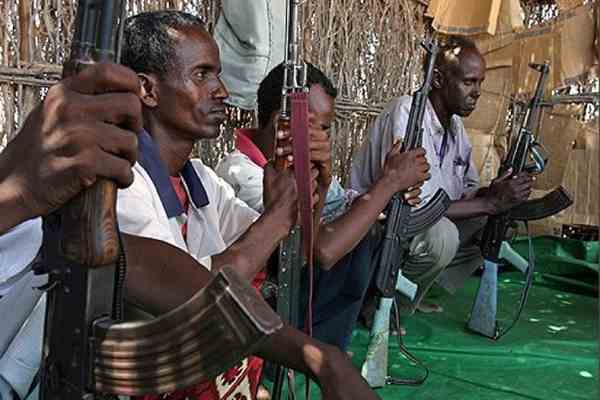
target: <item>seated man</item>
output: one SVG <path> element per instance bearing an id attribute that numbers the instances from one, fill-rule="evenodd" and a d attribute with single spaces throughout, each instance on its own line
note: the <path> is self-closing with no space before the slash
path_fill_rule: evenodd
<path id="1" fill-rule="evenodd" d="M 316 272 L 316 288 L 314 305 L 313 334 L 317 338 L 346 350 L 365 294 L 368 287 L 372 270 L 370 262 L 378 244 L 377 235 L 366 235 L 394 193 L 418 185 L 428 177 L 428 167 L 422 150 L 402 154 L 396 149 L 387 156 L 383 175 L 369 192 L 359 196 L 352 191 L 344 191 L 338 181 L 334 179 L 328 191 L 315 251 L 319 267 Z M 216 168 L 216 173 L 231 184 L 238 197 L 258 211 L 263 212 L 263 168 L 266 164 L 266 160 L 272 158 L 275 147 L 275 124 L 280 108 L 284 69 L 282 63 L 269 73 L 260 84 L 258 92 L 258 129 L 240 129 L 236 131 L 236 150 L 225 157 Z M 309 109 L 311 113 L 311 124 L 319 135 L 327 139 L 335 117 L 334 103 L 337 92 L 328 78 L 312 64 L 307 63 L 307 84 L 309 88 Z M 419 191 L 411 192 L 412 201 L 416 202 Z"/>
<path id="2" fill-rule="evenodd" d="M 143 286 L 138 279 L 128 279 L 127 284 L 130 301 L 155 314 L 166 312 L 185 299 L 181 293 L 192 293 L 200 288 L 194 285 L 207 281 L 207 269 L 213 272 L 228 264 L 236 266 L 240 274 L 250 281 L 264 268 L 270 255 L 289 231 L 297 215 L 295 184 L 291 170 L 276 173 L 273 167 L 268 166 L 265 175 L 264 212 L 261 216 L 236 197 L 231 187 L 198 159 L 188 160 L 197 141 L 217 137 L 226 117 L 224 100 L 229 94 L 219 78 L 220 68 L 219 49 L 199 18 L 177 11 L 142 13 L 128 19 L 125 24 L 122 62 L 137 72 L 141 85 L 144 130 L 139 137 L 139 162 L 133 169 L 135 178 L 132 186 L 119 192 L 118 217 L 121 229 L 126 233 L 161 240 L 186 251 L 205 267 L 187 271 L 184 280 L 180 275 L 168 280 L 168 275 L 177 275 L 178 266 L 173 264 L 171 273 L 165 272 L 166 280 L 146 282 Z M 330 346 L 324 345 L 289 327 L 284 327 L 261 345 L 258 354 L 264 358 L 310 374 L 321 385 L 325 398 L 342 399 L 376 398 L 341 352 Z M 176 399 L 185 397 L 195 399 L 254 398 L 262 360 L 251 358 L 213 380 L 174 393 L 144 398 Z M 313 154 L 313 161 L 324 163 L 328 159 L 320 154 Z"/>
<path id="3" fill-rule="evenodd" d="M 131 70 L 115 64 L 92 65 L 75 76 L 67 78 L 50 88 L 44 102 L 30 113 L 19 133 L 0 154 L 0 315 L 2 319 L 0 330 L 0 400 L 37 399 L 38 395 L 33 383 L 40 364 L 45 306 L 45 295 L 34 287 L 42 286 L 47 280 L 45 276 L 34 275 L 31 268 L 42 242 L 41 217 L 60 207 L 74 196 L 100 178 L 112 179 L 124 188 L 133 181 L 131 166 L 135 161 L 137 150 L 136 132 L 141 129 L 141 106 L 137 98 L 139 87 L 137 77 Z M 123 121 L 119 127 L 107 121 Z"/>
<path id="4" fill-rule="evenodd" d="M 434 71 L 434 76 L 423 124 L 423 143 L 431 169 L 431 179 L 424 184 L 422 196 L 424 203 L 440 188 L 444 189 L 452 201 L 445 217 L 427 231 L 415 236 L 410 245 L 410 254 L 402 272 L 405 276 L 420 286 L 413 303 L 403 296 L 399 298 L 402 310 L 412 314 L 435 281 L 452 293 L 483 263 L 479 249 L 475 240 L 485 221 L 483 217 L 500 213 L 527 199 L 531 191 L 531 177 L 524 173 L 513 179 L 506 179 L 509 173 L 497 179 L 487 188 L 478 188 L 478 173 L 471 157 L 472 148 L 461 118 L 469 116 L 474 110 L 481 91 L 481 85 L 485 77 L 485 61 L 471 40 L 460 37 L 451 37 L 446 44 L 441 46 Z M 385 157 L 394 142 L 404 136 L 410 110 L 411 96 L 402 96 L 392 101 L 383 113 L 379 115 L 370 128 L 369 135 L 354 160 L 351 175 L 351 187 L 362 193 L 370 189 L 382 173 Z"/>

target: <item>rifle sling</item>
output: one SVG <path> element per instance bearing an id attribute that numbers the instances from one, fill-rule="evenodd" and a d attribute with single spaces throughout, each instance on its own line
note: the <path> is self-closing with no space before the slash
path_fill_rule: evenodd
<path id="1" fill-rule="evenodd" d="M 518 307 L 514 317 L 510 324 L 504 329 L 497 328 L 497 333 L 493 339 L 498 340 L 512 329 L 518 321 L 526 304 L 531 287 L 533 282 L 535 266 L 535 251 L 534 253 L 532 238 L 528 223 L 524 221 L 527 231 L 528 243 L 529 261 L 524 288 L 521 294 Z"/>
<path id="2" fill-rule="evenodd" d="M 292 145 L 294 158 L 294 169 L 298 194 L 298 202 L 300 215 L 303 253 L 307 260 L 308 276 L 308 300 L 305 324 L 304 324 L 307 335 L 312 337 L 312 329 L 313 319 L 312 312 L 314 285 L 314 230 L 315 224 L 312 205 L 312 197 L 313 191 L 311 175 L 311 168 L 309 144 L 309 133 L 308 129 L 309 121 L 308 93 L 305 91 L 295 92 L 290 95 L 291 103 L 291 130 L 293 137 Z M 306 399 L 310 399 L 310 381 L 306 374 Z"/>
<path id="3" fill-rule="evenodd" d="M 400 314 L 396 300 L 394 296 L 393 304 L 395 316 L 395 325 L 397 333 L 397 338 L 398 348 L 404 357 L 415 365 L 423 369 L 425 374 L 422 377 L 413 379 L 407 378 L 396 378 L 389 375 L 386 379 L 386 384 L 391 385 L 398 385 L 419 386 L 425 382 L 428 377 L 430 372 L 427 366 L 420 360 L 411 353 L 409 352 L 404 343 L 401 335 Z"/>

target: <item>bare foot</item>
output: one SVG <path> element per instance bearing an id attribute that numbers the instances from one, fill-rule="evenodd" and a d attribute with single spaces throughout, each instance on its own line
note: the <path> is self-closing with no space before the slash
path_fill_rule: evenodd
<path id="1" fill-rule="evenodd" d="M 443 312 L 443 307 L 437 304 L 423 301 L 416 307 L 417 312 L 418 311 L 424 313 L 438 313 Z"/>
<path id="2" fill-rule="evenodd" d="M 402 326 L 400 326 L 400 335 L 402 336 L 406 336 L 406 329 Z M 393 336 L 396 336 L 398 333 L 395 329 L 395 328 L 390 330 L 390 334 Z"/>
<path id="3" fill-rule="evenodd" d="M 263 385 L 259 385 L 257 392 L 256 400 L 271 400 L 271 396 L 269 392 Z"/>

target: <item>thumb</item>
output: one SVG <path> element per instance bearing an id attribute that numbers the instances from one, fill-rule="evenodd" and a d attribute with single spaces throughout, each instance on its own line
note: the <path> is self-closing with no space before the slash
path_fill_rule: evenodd
<path id="1" fill-rule="evenodd" d="M 403 141 L 401 138 L 395 138 L 391 149 L 389 153 L 395 153 L 400 152 Z"/>
<path id="2" fill-rule="evenodd" d="M 502 174 L 493 181 L 501 181 L 505 180 L 510 177 L 513 171 L 513 169 L 514 168 L 510 167 Z"/>

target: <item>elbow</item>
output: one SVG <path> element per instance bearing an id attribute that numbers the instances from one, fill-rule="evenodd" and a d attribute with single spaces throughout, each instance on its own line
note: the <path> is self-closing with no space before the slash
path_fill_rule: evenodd
<path id="1" fill-rule="evenodd" d="M 325 248 L 325 246 L 318 246 L 316 250 L 317 260 L 319 267 L 323 269 L 328 271 L 335 265 L 338 260 L 338 256 L 337 258 L 330 249 Z"/>

